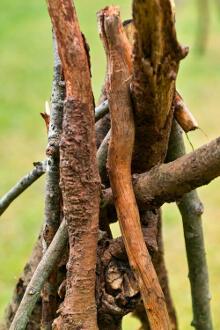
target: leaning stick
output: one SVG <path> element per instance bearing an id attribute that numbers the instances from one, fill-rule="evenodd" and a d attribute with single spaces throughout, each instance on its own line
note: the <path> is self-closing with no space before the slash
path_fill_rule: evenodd
<path id="1" fill-rule="evenodd" d="M 17 311 L 14 318 L 9 330 L 21 330 L 25 329 L 30 316 L 37 301 L 40 295 L 43 285 L 59 259 L 62 255 L 64 248 L 65 248 L 68 236 L 67 227 L 65 221 L 63 220 L 54 238 L 36 269 L 32 278 L 30 282 L 27 287 L 26 291 Z"/>
<path id="2" fill-rule="evenodd" d="M 108 164 L 110 180 L 121 230 L 130 265 L 138 282 L 144 304 L 152 330 L 164 329 L 165 330 L 170 328 L 169 318 L 163 293 L 161 288 L 149 254 L 144 241 L 141 226 L 139 213 L 134 194 L 132 185 L 131 164 L 135 132 L 132 107 L 130 96 L 129 88 L 131 72 L 131 47 L 123 29 L 120 19 L 117 7 L 108 7 L 98 13 L 101 37 L 103 41 L 108 61 L 108 84 L 107 89 L 111 118 L 111 135 L 108 156 Z"/>
<path id="3" fill-rule="evenodd" d="M 191 291 L 193 311 L 193 320 L 192 325 L 198 330 L 213 330 L 210 306 L 209 282 L 204 240 L 202 224 L 202 220 L 203 206 L 195 189 L 189 193 L 185 194 L 179 203 L 177 203 L 179 209 L 182 217 L 188 264 L 189 272 L 189 278 L 191 287 Z M 168 151 L 168 161 L 172 161 L 182 156 L 186 153 L 181 129 L 174 120 L 172 127 Z"/>

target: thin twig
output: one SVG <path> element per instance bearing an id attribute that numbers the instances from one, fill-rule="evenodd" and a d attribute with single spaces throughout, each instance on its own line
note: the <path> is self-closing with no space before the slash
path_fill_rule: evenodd
<path id="1" fill-rule="evenodd" d="M 25 190 L 40 177 L 46 172 L 46 167 L 47 161 L 41 161 L 43 162 L 38 162 L 34 163 L 35 168 L 29 173 L 27 174 L 18 181 L 0 200 L 0 215 L 2 215 L 12 202 Z M 103 117 L 108 111 L 108 103 L 109 102 L 105 101 L 102 103 L 96 108 L 95 113 L 95 121 L 97 121 Z"/>
<path id="2" fill-rule="evenodd" d="M 46 169 L 46 161 L 41 161 L 43 162 L 38 162 L 34 163 L 34 169 L 26 175 L 19 180 L 14 187 L 11 188 L 0 200 L 0 215 L 4 214 L 3 213 L 14 200 L 24 191 L 34 182 L 45 173 Z"/>

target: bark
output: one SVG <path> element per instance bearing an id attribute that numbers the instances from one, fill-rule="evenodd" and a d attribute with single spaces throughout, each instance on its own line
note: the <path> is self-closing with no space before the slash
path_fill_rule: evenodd
<path id="1" fill-rule="evenodd" d="M 133 175 L 133 182 L 135 195 L 139 206 L 143 209 L 153 209 L 162 206 L 163 204 L 180 200 L 187 193 L 199 187 L 207 184 L 220 175 L 220 137 L 219 137 L 194 151 L 166 164 L 156 166 L 149 171 L 138 175 Z M 102 207 L 105 208 L 109 207 L 111 209 L 113 206 L 113 198 L 111 189 L 107 188 L 103 193 Z"/>
<path id="2" fill-rule="evenodd" d="M 186 55 L 187 50 L 182 48 L 177 41 L 174 22 L 174 15 L 170 0 L 153 0 L 147 1 L 133 0 L 133 17 L 135 29 L 133 55 L 133 74 L 131 86 L 134 106 L 135 110 L 134 114 L 136 131 L 135 143 L 132 167 L 132 172 L 141 173 L 150 169 L 154 166 L 163 162 L 166 154 L 174 109 L 173 104 L 173 100 L 175 93 L 175 82 L 178 71 L 179 63 L 180 59 Z M 154 268 L 164 270 L 163 278 L 167 277 L 166 271 L 164 265 L 163 254 L 160 250 L 161 257 L 155 258 Z M 142 205 L 138 207 L 142 212 L 148 205 Z M 167 307 L 169 311 L 173 309 L 173 305 Z M 171 299 L 167 299 L 167 303 L 171 303 Z M 168 278 L 163 283 L 168 284 Z M 156 261 L 163 264 L 155 264 Z M 165 291 L 169 292 L 168 286 Z M 154 213 L 159 213 L 155 209 Z"/>
<path id="3" fill-rule="evenodd" d="M 93 94 L 91 88 L 88 48 L 81 34 L 74 6 L 71 1 L 48 0 L 48 7 L 57 39 L 59 52 L 65 76 L 67 97 L 64 108 L 63 131 L 61 142 L 60 156 L 61 188 L 63 197 L 64 213 L 68 228 L 70 251 L 67 267 L 67 282 L 65 298 L 60 317 L 54 323 L 54 328 L 61 329 L 97 329 L 97 325 L 95 293 L 95 286 L 96 252 L 99 216 L 99 205 L 100 185 L 96 160 L 95 128 Z"/>
<path id="4" fill-rule="evenodd" d="M 33 183 L 40 177 L 45 173 L 46 167 L 46 162 L 44 161 L 42 162 L 38 162 L 34 163 L 34 169 L 26 175 L 19 180 L 14 187 L 7 192 L 0 200 L 0 215 L 2 215 L 12 202 L 15 199 Z"/>
<path id="5" fill-rule="evenodd" d="M 163 162 L 166 154 L 173 115 L 173 101 L 175 89 L 175 82 L 178 70 L 180 60 L 187 54 L 187 50 L 182 48 L 178 43 L 176 37 L 173 13 L 170 0 L 151 0 L 149 1 L 133 0 L 133 18 L 136 31 L 134 40 L 133 61 L 133 65 L 134 69 L 131 88 L 135 109 L 135 121 L 136 133 L 135 146 L 133 158 L 133 172 L 138 173 L 148 170 L 153 166 L 159 163 Z"/>
<path id="6" fill-rule="evenodd" d="M 108 64 L 108 77 L 107 92 L 111 117 L 111 135 L 108 156 L 108 163 L 109 175 L 115 201 L 117 213 L 122 234 L 128 256 L 129 262 L 137 280 L 152 329 L 169 329 L 169 319 L 163 294 L 161 289 L 147 249 L 142 234 L 139 214 L 132 186 L 131 173 L 131 164 L 135 132 L 132 106 L 129 88 L 131 73 L 131 47 L 123 29 L 120 19 L 118 10 L 114 7 L 108 7 L 99 13 L 99 21 L 101 37 L 105 47 Z"/>
<path id="7" fill-rule="evenodd" d="M 63 105 L 65 94 L 65 81 L 64 83 L 61 63 L 59 57 L 55 36 L 53 34 L 54 52 L 54 73 L 52 90 L 50 118 L 48 134 L 48 144 L 46 152 L 47 156 L 47 171 L 45 195 L 45 223 L 43 233 L 43 239 L 44 253 L 50 244 L 58 228 L 62 217 L 61 212 L 61 194 L 59 184 L 60 175 L 59 174 L 59 149 L 60 137 L 62 130 L 63 109 Z M 52 323 L 55 317 L 58 306 L 58 294 L 57 296 L 58 282 L 57 273 L 58 269 L 54 269 L 50 275 L 44 287 L 42 301 L 43 305 L 42 310 L 42 329 L 51 329 Z"/>
<path id="8" fill-rule="evenodd" d="M 198 330 L 209 330 L 213 329 L 212 324 L 210 305 L 210 298 L 208 272 L 202 224 L 202 220 L 203 206 L 195 190 L 184 195 L 180 202 L 177 204 L 179 208 L 182 217 L 185 241 L 187 256 L 189 271 L 189 278 L 191 287 L 191 291 L 193 311 L 193 318 L 192 325 Z M 170 140 L 167 157 L 169 161 L 179 158 L 185 154 L 185 148 L 181 130 L 178 125 L 174 121 L 173 125 Z"/>
<path id="9" fill-rule="evenodd" d="M 27 324 L 31 314 L 40 295 L 43 285 L 56 264 L 59 260 L 62 255 L 64 249 L 66 245 L 67 234 L 66 225 L 63 221 L 53 240 L 37 267 L 27 287 L 24 295 L 9 330 L 19 330 L 26 329 Z"/>

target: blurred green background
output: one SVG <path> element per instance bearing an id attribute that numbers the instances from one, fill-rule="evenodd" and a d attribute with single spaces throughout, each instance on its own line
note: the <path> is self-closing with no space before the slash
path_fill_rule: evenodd
<path id="1" fill-rule="evenodd" d="M 47 141 L 45 126 L 39 114 L 44 109 L 45 100 L 49 100 L 52 76 L 52 53 L 51 28 L 45 2 L 37 0 L 16 0 L 12 1 L 1 0 L 0 5 L 0 136 L 1 140 L 0 155 L 0 196 L 4 193 L 23 175 L 32 168 L 32 162 L 44 159 L 44 152 Z M 178 88 L 205 133 L 199 130 L 189 135 L 191 141 L 195 148 L 218 136 L 220 123 L 219 108 L 220 84 L 220 12 L 216 6 L 217 0 L 209 1 L 210 9 L 209 35 L 206 52 L 202 57 L 195 48 L 195 42 L 197 26 L 197 1 L 179 0 L 176 10 L 178 37 L 182 44 L 189 45 L 191 50 L 189 55 L 181 64 L 178 80 Z M 43 220 L 44 198 L 44 178 L 42 178 L 13 203 L 1 218 L 0 227 L 0 309 L 1 316 L 11 295 L 13 287 L 31 251 L 33 244 L 36 239 Z M 174 205 L 165 205 L 164 210 L 164 227 L 165 255 L 170 277 L 170 283 L 173 296 L 175 302 L 181 330 L 191 329 L 190 324 L 192 319 L 190 295 L 185 252 L 181 222 L 179 215 Z M 215 329 L 220 329 L 219 301 L 220 297 L 220 198 L 219 194 L 220 186 L 220 180 L 218 179 L 208 186 L 198 189 L 205 206 L 204 221 L 204 229 L 210 275 L 210 281 L 212 297 L 212 306 Z M 97 31 L 96 12 L 103 7 L 112 3 L 120 6 L 123 19 L 129 18 L 131 14 L 131 1 L 75 0 L 82 30 L 90 43 L 92 64 L 94 95 L 98 97 L 104 74 L 105 66 L 105 60 L 104 55 Z M 124 322 L 124 328 L 131 330 L 137 328 L 137 321 L 127 316 Z"/>

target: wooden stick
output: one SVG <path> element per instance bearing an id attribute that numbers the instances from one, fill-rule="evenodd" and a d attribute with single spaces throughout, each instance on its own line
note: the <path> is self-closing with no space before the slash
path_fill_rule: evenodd
<path id="1" fill-rule="evenodd" d="M 192 325 L 198 330 L 213 330 L 210 303 L 210 297 L 208 271 L 203 231 L 202 220 L 203 206 L 195 189 L 185 195 L 177 205 L 182 216 L 184 234 L 187 256 L 189 272 L 189 277 L 191 289 L 193 312 L 193 318 Z M 186 154 L 182 132 L 182 131 L 176 122 L 174 121 L 172 128 L 169 145 L 167 159 L 168 161 L 172 161 Z"/>
<path id="2" fill-rule="evenodd" d="M 59 150 L 60 138 L 62 130 L 63 111 L 63 107 L 65 95 L 65 86 L 61 63 L 59 57 L 55 35 L 53 33 L 54 57 L 54 71 L 52 88 L 51 101 L 50 122 L 48 132 L 48 144 L 46 149 L 47 159 L 46 187 L 45 188 L 45 220 L 43 232 L 43 243 L 44 253 L 50 244 L 56 232 L 59 227 L 62 216 L 61 203 L 61 193 L 59 185 L 60 176 L 59 169 L 59 163 L 60 159 Z M 56 312 L 58 308 L 57 301 L 57 290 L 58 283 L 57 269 L 54 269 L 47 281 L 42 292 L 42 328 L 45 329 L 51 328 L 52 322 L 56 316 Z"/>
<path id="3" fill-rule="evenodd" d="M 47 0 L 49 12 L 58 44 L 58 49 L 63 68 L 66 85 L 66 97 L 64 108 L 63 129 L 60 146 L 60 182 L 63 200 L 63 209 L 68 228 L 70 250 L 67 271 L 67 277 L 66 294 L 59 318 L 54 321 L 54 329 L 79 329 L 79 323 L 82 329 L 97 330 L 97 317 L 95 293 L 96 267 L 96 254 L 98 234 L 100 194 L 100 182 L 96 158 L 94 103 L 91 84 L 90 64 L 88 46 L 81 32 L 73 0 Z"/>
<path id="4" fill-rule="evenodd" d="M 9 330 L 23 330 L 25 329 L 30 316 L 40 294 L 40 292 L 46 279 L 47 279 L 50 273 L 61 256 L 64 248 L 66 245 L 68 235 L 66 226 L 65 221 L 63 221 L 54 238 L 39 264 L 30 282 L 27 287 L 26 291 L 17 311 Z"/>
<path id="5" fill-rule="evenodd" d="M 134 141 L 135 130 L 129 88 L 131 73 L 131 48 L 122 27 L 117 7 L 108 7 L 98 13 L 101 38 L 102 38 L 105 48 L 108 62 L 108 85 L 107 89 L 111 118 L 111 136 L 108 157 L 108 161 L 109 175 L 121 230 L 126 249 L 131 267 L 137 279 L 150 323 L 152 329 L 169 329 L 169 317 L 167 311 L 163 293 L 159 284 L 158 279 L 153 266 L 143 238 L 141 227 L 139 214 L 132 186 L 131 173 L 131 164 Z"/>

